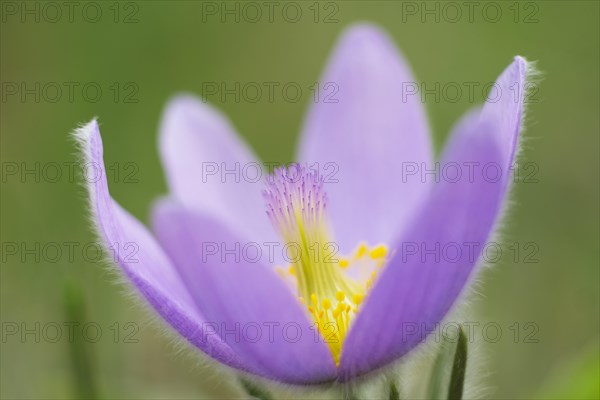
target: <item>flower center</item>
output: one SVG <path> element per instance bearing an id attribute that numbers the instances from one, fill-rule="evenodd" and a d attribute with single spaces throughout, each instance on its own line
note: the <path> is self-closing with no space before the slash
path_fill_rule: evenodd
<path id="1" fill-rule="evenodd" d="M 369 289 L 377 276 L 377 270 L 384 265 L 388 250 L 383 244 L 371 248 L 365 243 L 360 243 L 351 256 L 341 257 L 336 244 L 328 228 L 326 219 L 327 197 L 323 187 L 323 179 L 318 172 L 295 163 L 288 168 L 277 169 L 267 180 L 267 188 L 263 192 L 267 208 L 267 213 L 274 227 L 286 244 L 286 260 L 290 264 L 285 268 L 277 268 L 283 279 L 297 291 L 300 302 L 306 306 L 324 340 L 329 346 L 335 362 L 339 363 L 342 346 L 352 321 Z"/>

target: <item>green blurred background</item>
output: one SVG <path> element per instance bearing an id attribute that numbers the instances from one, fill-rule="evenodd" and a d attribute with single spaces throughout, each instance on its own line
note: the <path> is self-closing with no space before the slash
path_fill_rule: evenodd
<path id="1" fill-rule="evenodd" d="M 126 208 L 146 223 L 151 201 L 167 191 L 157 152 L 157 131 L 165 102 L 180 90 L 201 94 L 203 82 L 297 82 L 305 89 L 318 79 L 339 33 L 348 25 L 361 20 L 376 23 L 389 32 L 412 66 L 417 80 L 427 84 L 455 82 L 492 82 L 517 53 L 537 62 L 543 78 L 531 104 L 521 161 L 537 164 L 536 183 L 517 183 L 513 195 L 514 204 L 503 233 L 505 242 L 538 243 L 537 263 L 514 262 L 506 255 L 485 277 L 472 321 L 499 323 L 504 333 L 497 343 L 478 340 L 487 360 L 482 375 L 494 398 L 592 398 L 598 396 L 599 281 L 599 1 L 495 2 L 486 19 L 482 12 L 487 2 L 480 2 L 469 22 L 466 5 L 457 1 L 464 15 L 453 24 L 454 11 L 437 2 L 412 2 L 418 8 L 440 9 L 439 23 L 434 15 L 407 15 L 407 2 L 359 1 L 319 3 L 316 23 L 314 2 L 295 2 L 303 13 L 298 23 L 287 22 L 280 13 L 286 3 L 280 3 L 270 23 L 264 7 L 260 22 L 244 21 L 255 16 L 249 8 L 239 21 L 204 14 L 201 1 L 162 1 L 77 3 L 71 22 L 64 5 L 56 22 L 56 12 L 42 2 L 2 2 L 1 36 L 1 156 L 3 167 L 1 199 L 1 318 L 3 326 L 0 393 L 3 399 L 80 397 L 75 378 L 85 379 L 85 368 L 71 358 L 73 347 L 88 354 L 97 395 L 108 398 L 228 397 L 236 394 L 207 368 L 198 365 L 197 357 L 179 352 L 136 302 L 130 299 L 101 264 L 82 254 L 83 245 L 94 241 L 87 219 L 83 189 L 69 178 L 66 163 L 78 161 L 68 132 L 97 115 L 101 124 L 107 165 L 116 165 L 121 177 L 110 182 L 111 193 Z M 237 102 L 212 97 L 208 99 L 225 112 L 263 160 L 289 162 L 311 95 L 307 89 L 298 103 L 282 101 Z M 438 152 L 453 122 L 473 104 L 464 94 L 460 101 L 426 101 Z M 100 325 L 103 334 L 95 344 L 82 339 L 77 328 L 71 345 L 63 322 L 75 319 Z M 66 242 L 80 242 L 71 260 L 65 252 L 53 263 L 54 253 L 20 256 L 24 247 Z M 63 94 L 55 103 L 51 85 L 36 103 L 34 95 L 11 94 L 15 84 L 33 85 L 62 84 Z M 37 162 L 41 168 L 61 164 L 63 176 L 53 183 L 54 170 L 41 171 L 40 183 L 30 174 L 23 179 L 6 171 L 13 166 L 34 168 Z M 537 324 L 536 343 L 514 342 L 510 325 L 533 323 Z M 103 89 L 99 102 L 85 100 L 80 89 L 91 81 Z M 71 102 L 63 82 L 78 82 Z M 52 344 L 54 323 L 61 324 L 63 336 Z M 39 9 L 39 23 L 34 15 L 21 16 L 22 8 Z M 22 328 L 35 330 L 38 321 L 39 344 L 34 333 L 21 338 Z M 127 182 L 122 175 L 134 172 L 137 183 Z M 236 2 L 217 3 L 216 8 L 235 7 Z M 497 23 L 491 22 L 498 7 L 503 15 Z M 18 254 L 9 253 L 10 242 L 20 247 Z M 98 8 L 103 13 L 96 24 L 92 21 Z M 67 286 L 72 300 L 65 302 Z M 138 342 L 129 344 L 127 333 Z M 140 167 L 135 172 L 128 161 Z M 8 334 L 17 325 L 19 333 Z"/>

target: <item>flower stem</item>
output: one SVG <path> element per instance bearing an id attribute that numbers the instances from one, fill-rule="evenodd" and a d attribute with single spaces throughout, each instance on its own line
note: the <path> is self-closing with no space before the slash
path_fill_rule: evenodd
<path id="1" fill-rule="evenodd" d="M 71 362 L 71 366 L 74 379 L 75 389 L 78 398 L 83 399 L 93 399 L 98 398 L 92 368 L 92 363 L 91 356 L 88 349 L 77 335 L 69 344 L 69 350 Z M 85 313 L 83 303 L 83 297 L 79 288 L 73 282 L 67 282 L 64 292 L 64 304 L 66 317 L 68 321 L 75 323 L 81 323 L 85 318 Z"/>

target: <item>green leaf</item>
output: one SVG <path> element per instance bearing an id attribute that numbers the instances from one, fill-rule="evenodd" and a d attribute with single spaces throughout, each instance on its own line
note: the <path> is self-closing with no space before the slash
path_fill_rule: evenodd
<path id="1" fill-rule="evenodd" d="M 269 392 L 259 385 L 249 381 L 242 378 L 240 380 L 242 385 L 247 393 L 254 398 L 262 400 L 272 400 L 273 398 Z"/>
<path id="2" fill-rule="evenodd" d="M 98 398 L 96 390 L 96 384 L 94 379 L 92 359 L 89 348 L 79 337 L 75 337 L 69 344 L 69 351 L 70 355 L 72 372 L 74 379 L 76 393 L 78 398 L 85 399 L 91 399 Z M 68 321 L 80 323 L 85 320 L 85 312 L 83 296 L 79 287 L 75 283 L 67 282 L 64 291 L 64 303 L 65 313 Z"/>
<path id="3" fill-rule="evenodd" d="M 396 385 L 395 386 L 394 382 L 391 382 L 390 387 L 389 400 L 400 400 L 400 397 L 399 392 Z"/>
<path id="4" fill-rule="evenodd" d="M 467 362 L 467 340 L 461 327 L 459 331 L 459 336 L 454 358 L 447 399 L 458 400 L 462 399 L 464 384 Z"/>
<path id="5" fill-rule="evenodd" d="M 428 388 L 427 398 L 440 400 L 449 399 L 461 399 L 462 397 L 467 356 L 467 340 L 461 327 L 457 341 L 450 341 L 447 337 L 443 337 L 443 341 L 439 352 L 434 363 Z"/>
<path id="6" fill-rule="evenodd" d="M 441 345 L 437 356 L 434 363 L 429 382 L 428 389 L 427 398 L 435 400 L 442 400 L 447 390 L 451 371 L 448 367 L 452 361 L 454 349 L 451 343 L 444 340 Z"/>

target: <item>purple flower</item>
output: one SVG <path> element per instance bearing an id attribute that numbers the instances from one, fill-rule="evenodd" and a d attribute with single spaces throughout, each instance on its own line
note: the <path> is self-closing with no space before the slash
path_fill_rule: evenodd
<path id="1" fill-rule="evenodd" d="M 117 262 L 131 282 L 153 307 L 182 337 L 211 357 L 230 367 L 277 381 L 294 384 L 313 384 L 335 380 L 345 381 L 379 368 L 408 353 L 424 339 L 424 334 L 407 335 L 407 326 L 430 327 L 442 321 L 470 281 L 482 247 L 492 232 L 502 210 L 522 120 L 527 64 L 520 56 L 497 78 L 495 99 L 468 113 L 455 127 L 440 158 L 440 164 L 458 166 L 462 176 L 433 182 L 430 175 L 414 172 L 434 169 L 429 128 L 420 97 L 407 94 L 407 83 L 415 82 L 406 64 L 389 39 L 374 27 L 359 26 L 348 29 L 339 43 L 322 81 L 338 85 L 337 102 L 315 104 L 306 120 L 297 155 L 300 164 L 278 170 L 264 182 L 206 175 L 206 166 L 230 169 L 234 166 L 259 165 L 255 156 L 221 113 L 188 95 L 176 98 L 168 105 L 161 129 L 159 148 L 171 195 L 157 203 L 153 212 L 153 234 L 109 196 L 105 172 L 100 180 L 89 183 L 92 215 L 105 245 L 116 246 Z M 222 254 L 242 243 L 295 245 L 299 255 L 286 266 L 278 255 L 277 263 Z M 96 120 L 76 131 L 86 160 L 103 166 L 103 148 Z M 428 252 L 450 243 L 471 246 L 475 253 L 464 250 L 444 258 L 414 253 L 415 248 Z M 132 259 L 124 249 L 130 242 L 138 244 L 138 253 Z M 481 172 L 482 166 L 494 166 L 492 176 Z"/>

